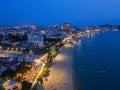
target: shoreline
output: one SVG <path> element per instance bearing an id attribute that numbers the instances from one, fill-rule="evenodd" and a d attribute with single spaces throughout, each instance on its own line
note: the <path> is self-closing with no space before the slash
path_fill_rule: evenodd
<path id="1" fill-rule="evenodd" d="M 48 81 L 45 81 L 43 85 L 43 90 L 77 90 L 77 88 L 75 86 L 75 75 L 74 66 L 73 57 L 72 55 L 73 49 L 72 47 L 76 46 L 74 45 L 65 45 L 61 48 L 60 48 L 58 52 L 59 52 L 58 54 L 53 61 L 52 66 L 50 68 L 50 75 L 46 78 L 48 78 Z M 64 79 L 66 78 L 61 78 L 61 82 L 60 80 L 59 77 L 60 79 L 59 74 L 58 76 L 54 75 L 55 71 L 57 72 L 57 75 L 58 73 L 58 72 L 59 71 L 54 70 L 60 68 L 61 70 L 61 72 L 59 72 L 60 73 L 64 71 L 65 72 L 61 74 L 67 78 L 65 81 Z M 76 37 L 74 38 L 80 38 L 85 36 L 89 34 L 92 34 L 90 33 L 85 33 L 87 34 L 79 35 Z M 59 60 L 58 60 L 57 59 L 59 55 L 61 55 L 62 52 L 63 54 L 64 55 L 66 56 L 61 56 L 65 58 L 59 58 Z M 63 63 L 62 64 L 55 61 L 59 61 L 62 59 L 63 59 Z M 57 82 L 61 83 L 60 84 L 56 85 L 57 83 L 54 81 L 56 78 Z M 91 33 L 95 33 L 97 32 L 93 32 Z M 68 80 L 67 79 L 70 79 L 70 81 Z M 59 85 L 61 84 L 62 82 L 62 85 Z M 70 51 L 71 49 L 72 51 Z M 69 70 L 70 68 L 70 72 Z M 65 51 L 66 50 L 68 51 Z M 53 79 L 50 79 L 51 78 Z"/>
<path id="2" fill-rule="evenodd" d="M 73 72 L 74 74 L 73 67 L 73 55 L 72 57 L 73 48 L 72 50 L 73 44 L 72 46 L 68 45 L 67 47 L 66 45 L 59 50 L 59 54 L 57 55 L 53 61 L 53 64 L 50 68 L 50 75 L 47 77 L 48 81 L 45 81 L 43 85 L 43 90 L 75 90 L 74 87 L 74 81 L 73 77 L 74 79 L 73 74 L 74 76 Z"/>

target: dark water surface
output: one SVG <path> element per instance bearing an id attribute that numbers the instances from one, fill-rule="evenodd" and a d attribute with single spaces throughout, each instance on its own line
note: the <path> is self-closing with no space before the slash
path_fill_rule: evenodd
<path id="1" fill-rule="evenodd" d="M 109 31 L 107 32 L 102 32 L 85 36 L 80 39 L 79 40 L 79 44 L 75 46 L 73 54 L 74 59 L 75 77 L 75 86 L 77 89 L 78 90 L 120 90 L 120 31 L 114 32 L 116 31 Z"/>

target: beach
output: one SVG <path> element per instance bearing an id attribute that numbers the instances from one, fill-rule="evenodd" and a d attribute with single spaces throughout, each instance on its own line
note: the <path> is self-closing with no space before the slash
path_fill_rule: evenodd
<path id="1" fill-rule="evenodd" d="M 45 81 L 44 80 L 43 89 L 44 90 L 74 90 L 73 79 L 73 54 L 72 56 L 73 52 L 73 46 L 71 45 L 65 45 L 61 50 L 60 49 L 58 54 L 53 61 L 52 65 L 49 70 L 50 70 L 50 73 L 48 77 L 46 78 L 49 80 Z"/>

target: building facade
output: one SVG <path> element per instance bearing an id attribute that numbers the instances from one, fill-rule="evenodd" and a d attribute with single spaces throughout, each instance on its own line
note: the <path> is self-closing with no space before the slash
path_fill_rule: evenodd
<path id="1" fill-rule="evenodd" d="M 72 26 L 68 23 L 64 23 L 63 27 L 63 31 L 64 30 L 70 31 L 71 27 Z"/>
<path id="2" fill-rule="evenodd" d="M 29 36 L 28 37 L 28 43 L 32 43 L 34 46 L 43 47 L 44 47 L 44 39 L 42 34 L 38 32 L 31 32 Z"/>

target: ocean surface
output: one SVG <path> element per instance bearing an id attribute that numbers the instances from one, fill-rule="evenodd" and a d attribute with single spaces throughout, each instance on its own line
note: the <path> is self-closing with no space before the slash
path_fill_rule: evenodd
<path id="1" fill-rule="evenodd" d="M 120 31 L 109 31 L 105 32 L 100 32 L 95 34 L 91 34 L 78 39 L 78 43 L 74 48 L 73 54 L 74 62 L 74 69 L 75 73 L 74 77 L 75 81 L 74 79 L 75 86 L 77 90 L 120 90 Z"/>

